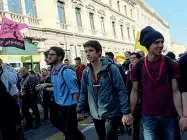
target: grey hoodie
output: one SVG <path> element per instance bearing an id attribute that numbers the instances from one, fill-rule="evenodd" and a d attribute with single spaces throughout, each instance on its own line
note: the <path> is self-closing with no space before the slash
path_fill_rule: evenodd
<path id="1" fill-rule="evenodd" d="M 6 66 L 2 69 L 0 69 L 0 74 L 2 71 L 2 74 L 0 78 L 6 87 L 9 94 L 10 92 L 11 96 L 18 95 L 18 92 L 17 85 L 16 85 L 18 80 L 16 71 L 14 69 L 11 65 L 7 64 L 4 65 Z"/>

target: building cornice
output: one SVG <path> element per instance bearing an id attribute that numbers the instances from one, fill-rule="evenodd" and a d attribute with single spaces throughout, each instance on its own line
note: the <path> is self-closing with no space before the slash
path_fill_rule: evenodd
<path id="1" fill-rule="evenodd" d="M 47 40 L 46 36 L 45 38 L 45 33 L 43 32 L 41 28 L 38 28 L 34 27 L 36 28 L 32 27 L 33 28 L 29 27 L 29 29 L 26 33 L 22 33 L 24 38 L 26 39 L 26 38 L 34 40 L 41 41 Z"/>
<path id="2" fill-rule="evenodd" d="M 135 0 L 122 0 L 124 1 L 132 6 L 135 6 L 137 4 Z"/>
<path id="3" fill-rule="evenodd" d="M 143 0 L 135 0 L 138 6 L 139 5 L 141 7 L 143 7 L 146 11 L 150 13 L 152 17 L 154 17 L 162 23 L 162 25 L 163 25 L 167 28 L 169 29 L 170 28 L 169 25 L 157 12 L 151 7 Z"/>
<path id="4" fill-rule="evenodd" d="M 104 7 L 109 9 L 111 11 L 129 20 L 133 22 L 134 22 L 136 21 L 126 16 L 121 13 L 120 13 L 117 11 L 113 9 L 108 5 L 105 4 L 98 0 L 92 0 L 95 2 Z"/>
<path id="5" fill-rule="evenodd" d="M 95 7 L 93 5 L 89 4 L 85 6 L 87 7 L 86 8 L 91 12 L 95 12 Z"/>
<path id="6" fill-rule="evenodd" d="M 104 16 L 106 15 L 104 10 L 101 9 L 97 11 L 99 15 Z"/>
<path id="7" fill-rule="evenodd" d="M 81 0 L 72 0 L 72 3 L 80 6 L 83 6 L 83 4 Z"/>
<path id="8" fill-rule="evenodd" d="M 77 37 L 89 38 L 90 39 L 100 40 L 112 42 L 124 44 L 131 45 L 135 45 L 132 43 L 122 41 L 118 41 L 114 39 L 103 38 L 94 36 L 86 35 L 79 34 L 75 33 L 74 36 Z M 42 31 L 46 33 L 44 34 L 48 33 L 52 33 L 61 34 L 72 36 L 72 32 L 68 32 L 57 30 L 52 29 L 48 28 L 43 28 Z"/>

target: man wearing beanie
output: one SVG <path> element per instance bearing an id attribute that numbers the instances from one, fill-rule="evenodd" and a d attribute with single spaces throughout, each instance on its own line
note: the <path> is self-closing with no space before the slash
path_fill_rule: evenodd
<path id="1" fill-rule="evenodd" d="M 160 140 L 158 134 L 161 133 L 162 139 L 167 140 L 175 140 L 175 132 L 176 120 L 175 109 L 177 113 L 181 120 L 185 118 L 182 113 L 181 96 L 178 87 L 178 83 L 176 79 L 180 77 L 179 67 L 177 63 L 173 61 L 169 58 L 162 55 L 162 51 L 164 46 L 164 39 L 163 35 L 159 32 L 153 29 L 152 27 L 148 26 L 141 31 L 140 38 L 140 44 L 146 47 L 148 51 L 148 55 L 140 60 L 137 64 L 133 66 L 131 75 L 131 79 L 133 82 L 133 86 L 130 99 L 131 105 L 131 113 L 134 114 L 135 108 L 137 104 L 138 100 L 138 92 L 141 88 L 142 106 L 142 119 L 144 138 L 146 140 Z"/>

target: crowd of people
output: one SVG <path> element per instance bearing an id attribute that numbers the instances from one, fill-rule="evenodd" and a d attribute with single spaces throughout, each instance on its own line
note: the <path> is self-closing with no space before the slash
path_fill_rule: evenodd
<path id="1" fill-rule="evenodd" d="M 86 138 L 82 132 L 78 128 L 78 121 L 84 120 L 85 116 L 89 116 L 93 121 L 99 140 L 118 140 L 118 136 L 122 134 L 126 130 L 128 133 L 133 135 L 133 140 L 182 140 L 180 133 L 187 132 L 187 55 L 186 51 L 177 61 L 174 53 L 170 52 L 162 56 L 162 51 L 164 47 L 164 38 L 161 33 L 148 26 L 141 31 L 140 38 L 140 44 L 146 47 L 149 53 L 146 56 L 142 51 L 138 52 L 126 52 L 125 55 L 126 60 L 122 65 L 115 63 L 113 52 L 107 52 L 102 57 L 102 46 L 97 40 L 90 40 L 83 45 L 87 59 L 90 62 L 86 65 L 81 62 L 81 57 L 74 58 L 76 67 L 71 66 L 69 59 L 64 59 L 65 53 L 63 49 L 59 47 L 53 46 L 48 50 L 44 52 L 46 64 L 50 67 L 41 69 L 41 74 L 39 75 L 32 70 L 28 71 L 25 67 L 21 67 L 17 73 L 9 64 L 3 63 L 3 60 L 0 60 L 0 87 L 1 91 L 0 98 L 0 124 L 1 138 L 4 140 L 25 140 L 24 131 L 37 128 L 41 126 L 40 115 L 38 104 L 42 104 L 44 115 L 42 122 L 50 121 L 56 128 L 64 134 L 65 140 L 85 140 Z M 25 120 L 24 127 L 22 121 Z"/>

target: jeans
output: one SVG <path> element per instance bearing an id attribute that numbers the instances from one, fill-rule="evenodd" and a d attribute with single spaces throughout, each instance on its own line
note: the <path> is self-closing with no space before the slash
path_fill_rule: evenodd
<path id="1" fill-rule="evenodd" d="M 157 116 L 150 116 L 144 115 L 142 118 L 144 138 L 146 140 L 160 140 L 158 134 L 159 133 L 161 133 L 161 137 L 162 136 L 164 140 L 175 140 L 175 132 L 176 118 L 172 116 L 165 117 Z"/>
<path id="2" fill-rule="evenodd" d="M 183 132 L 181 132 L 181 140 L 187 140 L 187 131 Z"/>
<path id="3" fill-rule="evenodd" d="M 94 123 L 97 134 L 99 138 L 99 140 L 118 140 L 118 130 L 119 118 L 122 118 L 120 117 L 115 117 L 113 118 L 101 120 L 94 119 Z"/>

